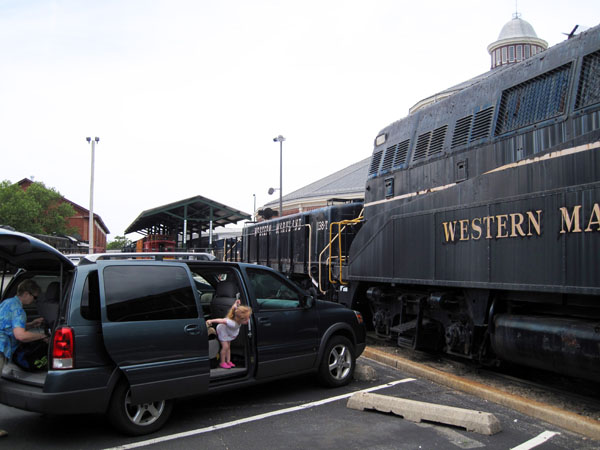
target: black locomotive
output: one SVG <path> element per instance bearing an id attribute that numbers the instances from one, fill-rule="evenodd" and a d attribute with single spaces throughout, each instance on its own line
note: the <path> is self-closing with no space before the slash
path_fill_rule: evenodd
<path id="1" fill-rule="evenodd" d="M 353 204 L 356 219 L 363 209 L 360 225 L 343 224 L 336 211 L 348 205 L 328 207 L 314 214 L 328 215 L 336 225 L 325 227 L 321 236 L 304 231 L 303 246 L 311 235 L 311 249 L 299 250 L 292 234 L 300 229 L 281 227 L 265 251 L 260 246 L 261 229 L 270 231 L 277 223 L 298 220 L 301 226 L 312 222 L 311 212 L 259 223 L 245 229 L 244 259 L 273 266 L 294 277 L 315 280 L 327 287 L 319 293 L 369 314 L 377 334 L 413 348 L 439 350 L 488 363 L 504 360 L 594 380 L 600 379 L 600 27 L 595 27 L 520 63 L 493 70 L 461 86 L 461 90 L 443 100 L 423 108 L 383 129 L 377 136 L 366 185 L 364 205 Z M 314 259 L 328 246 L 336 251 L 329 260 L 328 278 L 315 277 L 315 265 L 305 263 L 309 252 Z M 294 259 L 283 265 L 279 257 L 291 246 L 305 258 L 299 266 Z M 346 236 L 342 247 L 335 240 L 343 226 L 354 231 Z"/>

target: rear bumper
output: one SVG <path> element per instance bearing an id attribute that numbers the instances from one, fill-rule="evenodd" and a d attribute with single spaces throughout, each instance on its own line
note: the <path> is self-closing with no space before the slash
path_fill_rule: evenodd
<path id="1" fill-rule="evenodd" d="M 0 403 L 23 410 L 41 413 L 52 414 L 72 414 L 95 413 L 105 413 L 108 404 L 109 394 L 107 388 L 99 388 L 56 393 L 44 393 L 42 388 L 23 384 L 8 380 L 2 379 L 0 382 Z"/>
<path id="2" fill-rule="evenodd" d="M 116 383 L 116 372 L 108 367 L 90 369 L 58 371 L 51 371 L 46 374 L 40 372 L 35 376 L 27 378 L 27 374 L 17 374 L 11 373 L 9 377 L 4 371 L 5 378 L 0 378 L 0 403 L 23 410 L 49 414 L 69 414 L 104 413 L 107 409 L 113 387 Z"/>

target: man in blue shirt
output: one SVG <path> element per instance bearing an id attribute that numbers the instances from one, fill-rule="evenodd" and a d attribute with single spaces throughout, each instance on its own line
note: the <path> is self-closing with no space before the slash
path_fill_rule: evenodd
<path id="1" fill-rule="evenodd" d="M 24 305 L 28 305 L 34 302 L 40 293 L 40 288 L 35 281 L 29 279 L 22 282 L 17 286 L 17 296 L 4 300 L 0 305 L 0 375 L 6 360 L 9 360 L 20 342 L 30 342 L 43 339 L 47 339 L 44 333 L 28 331 L 27 328 L 38 327 L 43 323 L 43 318 L 38 318 L 28 323 L 26 321 L 27 316 L 23 308 Z M 6 436 L 7 432 L 0 429 L 0 437 Z"/>

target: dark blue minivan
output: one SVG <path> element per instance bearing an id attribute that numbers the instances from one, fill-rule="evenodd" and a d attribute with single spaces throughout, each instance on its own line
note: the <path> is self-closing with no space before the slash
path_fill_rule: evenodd
<path id="1" fill-rule="evenodd" d="M 340 386 L 351 382 L 356 359 L 365 348 L 365 328 L 360 314 L 335 303 L 316 300 L 280 274 L 269 268 L 255 265 L 179 258 L 152 258 L 147 254 L 100 257 L 91 255 L 81 259 L 77 265 L 55 249 L 28 235 L 0 229 L 0 266 L 4 267 L 1 283 L 2 300 L 15 296 L 17 284 L 26 279 L 34 279 L 43 291 L 35 304 L 26 307 L 28 321 L 43 316 L 49 341 L 42 363 L 28 368 L 14 360 L 6 363 L 0 380 L 0 403 L 25 410 L 50 414 L 106 413 L 114 426 L 125 434 L 138 435 L 155 432 L 167 421 L 176 398 L 223 390 L 314 371 L 327 386 Z M 253 309 L 251 319 L 231 345 L 232 360 L 237 367 L 226 370 L 218 366 L 218 341 L 206 323 L 207 319 L 224 317 L 236 298 Z"/>

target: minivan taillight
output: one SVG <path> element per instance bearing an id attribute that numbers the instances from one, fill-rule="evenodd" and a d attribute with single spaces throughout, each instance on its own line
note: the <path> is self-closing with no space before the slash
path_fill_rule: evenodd
<path id="1" fill-rule="evenodd" d="M 73 330 L 68 327 L 63 327 L 55 330 L 53 339 L 52 356 L 53 361 L 52 364 L 53 369 L 69 369 L 74 367 L 74 347 Z"/>

